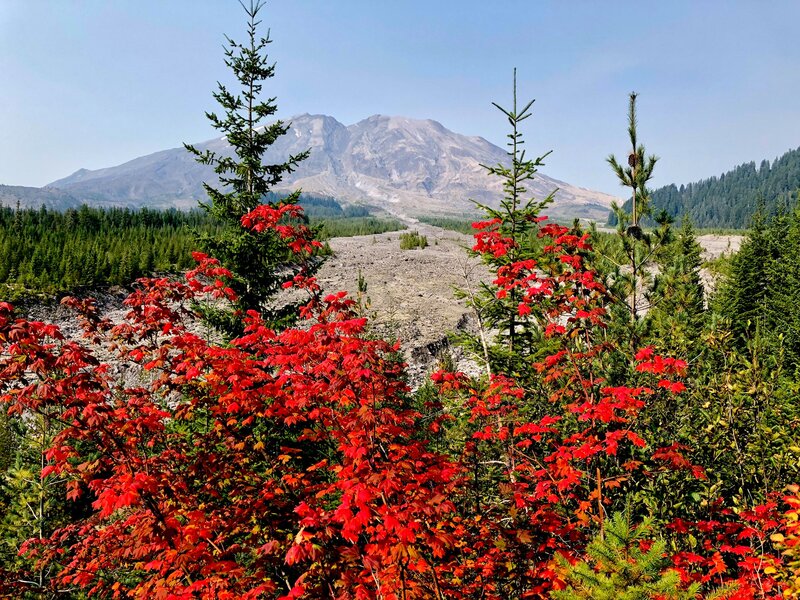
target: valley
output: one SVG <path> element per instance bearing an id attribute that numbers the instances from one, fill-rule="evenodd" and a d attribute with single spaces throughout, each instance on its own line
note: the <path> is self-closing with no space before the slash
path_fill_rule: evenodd
<path id="1" fill-rule="evenodd" d="M 477 331 L 477 324 L 472 311 L 453 295 L 453 288 L 476 291 L 482 282 L 490 282 L 493 278 L 486 266 L 466 252 L 474 244 L 473 237 L 410 220 L 408 227 L 427 237 L 429 245 L 424 249 L 400 250 L 398 231 L 374 235 L 330 239 L 330 245 L 335 254 L 327 260 L 318 274 L 319 281 L 326 292 L 345 290 L 354 298 L 358 298 L 358 277 L 360 272 L 367 285 L 367 293 L 372 305 L 366 311 L 377 334 L 401 340 L 412 383 L 419 384 L 434 365 L 440 350 L 453 351 L 457 369 L 476 375 L 481 374 L 477 365 L 459 349 L 447 346 L 448 333 L 456 331 Z M 696 238 L 703 250 L 703 261 L 709 261 L 737 251 L 743 238 L 739 235 L 702 234 Z M 706 287 L 710 289 L 714 284 L 711 274 L 705 269 L 702 274 Z"/>
<path id="2" fill-rule="evenodd" d="M 450 355 L 459 371 L 480 375 L 480 366 L 461 349 L 450 345 L 449 334 L 453 332 L 477 332 L 477 323 L 472 310 L 454 295 L 454 288 L 475 292 L 482 282 L 491 282 L 492 275 L 485 265 L 466 251 L 474 243 L 471 236 L 408 219 L 405 224 L 428 239 L 428 247 L 401 251 L 398 231 L 367 235 L 331 238 L 328 242 L 334 254 L 325 261 L 317 276 L 325 294 L 343 290 L 362 304 L 372 333 L 382 338 L 399 340 L 408 368 L 409 381 L 414 388 L 422 383 L 442 355 Z M 80 333 L 71 311 L 50 303 L 29 303 L 24 311 L 32 318 L 55 321 L 72 339 L 80 339 Z M 743 236 L 703 234 L 696 238 L 703 249 L 703 259 L 707 261 L 737 251 Z M 126 311 L 121 303 L 127 293 L 123 287 L 81 292 L 97 298 L 104 317 L 120 323 Z M 709 271 L 703 271 L 703 278 L 707 287 L 713 287 L 713 280 Z M 359 273 L 367 287 L 366 292 L 358 293 Z"/>

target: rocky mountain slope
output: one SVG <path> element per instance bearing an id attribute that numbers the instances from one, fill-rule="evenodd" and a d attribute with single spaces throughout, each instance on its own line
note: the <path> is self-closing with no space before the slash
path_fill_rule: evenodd
<path id="1" fill-rule="evenodd" d="M 41 188 L 21 186 L 0 185 L 0 205 L 13 208 L 18 205 L 23 208 L 39 208 L 43 206 L 51 209 L 62 210 L 80 206 L 81 202 L 70 193 L 62 190 L 45 187 Z"/>
<path id="2" fill-rule="evenodd" d="M 303 114 L 292 118 L 290 131 L 273 145 L 265 158 L 266 162 L 280 162 L 289 155 L 311 148 L 311 156 L 299 169 L 284 181 L 278 191 L 301 188 L 308 193 L 331 196 L 343 202 L 372 205 L 400 216 L 443 214 L 455 215 L 473 212 L 472 200 L 495 205 L 502 196 L 500 183 L 487 175 L 481 166 L 509 162 L 505 151 L 484 139 L 454 133 L 435 121 L 375 115 L 347 127 L 331 116 Z M 174 148 L 138 158 L 117 166 L 91 171 L 83 169 L 50 185 L 83 200 L 97 204 L 188 208 L 204 197 L 202 181 L 215 182 L 215 174 L 206 166 L 197 164 L 183 148 Z M 541 175 L 528 186 L 534 197 L 542 198 L 557 188 L 556 201 L 547 213 L 554 218 L 582 218 L 604 221 L 614 197 L 582 188 Z M 202 150 L 208 149 L 223 154 L 231 151 L 224 137 L 195 145 Z"/>

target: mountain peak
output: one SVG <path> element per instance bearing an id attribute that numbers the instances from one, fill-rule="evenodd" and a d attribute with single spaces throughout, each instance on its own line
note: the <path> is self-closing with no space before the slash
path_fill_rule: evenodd
<path id="1" fill-rule="evenodd" d="M 415 118 L 399 115 L 386 115 L 376 113 L 354 124 L 354 125 L 365 124 L 375 124 L 379 123 L 400 126 L 431 126 L 438 129 L 447 129 L 439 122 L 432 119 L 423 119 Z"/>
<path id="2" fill-rule="evenodd" d="M 508 158 L 504 150 L 479 137 L 457 134 L 435 120 L 375 114 L 347 127 L 330 115 L 303 113 L 284 120 L 291 128 L 269 150 L 264 159 L 266 163 L 280 163 L 290 155 L 311 149 L 311 155 L 276 188 L 280 192 L 301 188 L 308 193 L 331 196 L 343 202 L 371 204 L 399 215 L 440 214 L 470 214 L 474 212 L 473 200 L 495 206 L 503 196 L 501 181 L 487 175 L 481 164 L 507 164 Z M 188 207 L 205 198 L 203 183 L 217 184 L 216 176 L 208 166 L 198 164 L 181 147 L 134 159 L 121 165 L 95 171 L 82 170 L 50 185 L 68 191 L 73 196 L 103 204 L 115 204 Z M 548 212 L 551 217 L 605 220 L 613 197 L 562 183 L 540 174 L 528 187 L 533 197 L 544 198 L 557 187 L 556 201 Z M 224 155 L 232 152 L 224 137 L 194 145 Z"/>
<path id="3" fill-rule="evenodd" d="M 284 122 L 305 121 L 313 121 L 317 120 L 330 121 L 340 122 L 330 115 L 304 112 L 306 113 L 303 113 L 292 116 L 287 119 L 283 119 Z"/>

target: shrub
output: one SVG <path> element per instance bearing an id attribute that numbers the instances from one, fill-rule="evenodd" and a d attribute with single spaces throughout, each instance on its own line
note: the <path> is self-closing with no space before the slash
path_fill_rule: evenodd
<path id="1" fill-rule="evenodd" d="M 421 249 L 428 246 L 428 241 L 426 236 L 420 234 L 416 231 L 409 232 L 400 234 L 400 246 L 401 250 L 406 250 L 419 248 Z"/>

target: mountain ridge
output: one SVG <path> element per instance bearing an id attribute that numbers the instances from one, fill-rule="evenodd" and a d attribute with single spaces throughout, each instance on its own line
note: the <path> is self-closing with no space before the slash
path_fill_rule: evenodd
<path id="1" fill-rule="evenodd" d="M 51 188 L 47 186 L 41 188 L 26 186 L 4 185 L 0 183 L 0 205 L 13 208 L 18 205 L 22 208 L 39 208 L 44 206 L 49 209 L 63 210 L 80 206 L 81 201 L 69 193 L 59 189 Z"/>
<path id="2" fill-rule="evenodd" d="M 506 152 L 480 136 L 467 136 L 453 132 L 437 121 L 376 114 L 346 126 L 330 115 L 304 113 L 286 120 L 291 129 L 266 152 L 265 163 L 281 162 L 289 155 L 311 148 L 311 156 L 274 189 L 280 193 L 299 188 L 310 194 L 330 196 L 348 203 L 372 205 L 402 217 L 429 214 L 453 215 L 476 212 L 470 199 L 496 207 L 502 196 L 501 181 L 487 175 L 483 166 L 509 162 Z M 205 197 L 202 181 L 217 184 L 217 177 L 209 167 L 198 164 L 181 146 L 135 158 L 122 164 L 95 170 L 83 169 L 47 185 L 93 202 L 118 205 L 189 208 Z M 610 205 L 617 198 L 538 174 L 528 187 L 534 197 L 543 198 L 558 187 L 554 203 L 548 211 L 553 218 L 580 218 L 604 221 Z M 225 138 L 214 138 L 195 145 L 200 151 L 209 150 L 222 154 L 231 152 Z"/>

